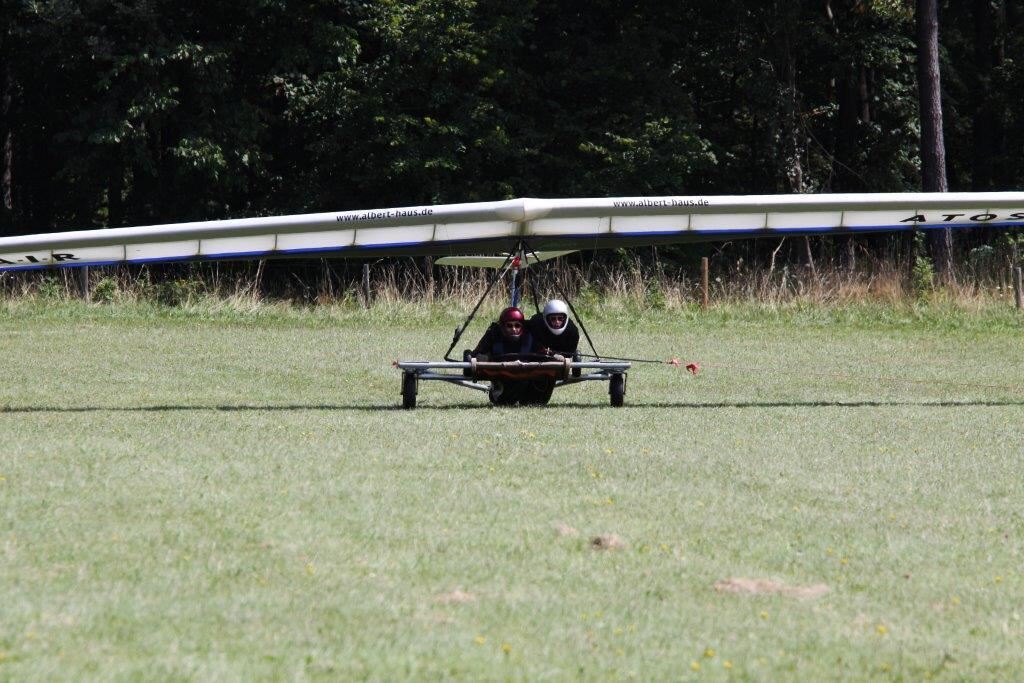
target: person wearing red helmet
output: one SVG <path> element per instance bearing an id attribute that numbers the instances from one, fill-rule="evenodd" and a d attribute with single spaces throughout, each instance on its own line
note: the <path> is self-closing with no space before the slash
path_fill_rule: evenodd
<path id="1" fill-rule="evenodd" d="M 497 321 L 491 324 L 470 355 L 481 360 L 493 360 L 508 359 L 509 354 L 515 357 L 531 352 L 533 344 L 532 336 L 526 328 L 526 320 L 522 311 L 515 307 L 508 307 L 501 312 Z M 524 394 L 528 391 L 529 383 L 524 381 L 508 380 L 495 381 L 491 383 L 489 394 L 490 401 L 497 405 L 515 405 L 523 402 Z"/>
<path id="2" fill-rule="evenodd" d="M 532 349 L 533 342 L 531 333 L 526 329 L 526 320 L 522 311 L 515 307 L 508 307 L 502 311 L 496 323 L 490 325 L 472 352 L 474 356 L 485 355 L 489 358 L 493 359 L 509 354 L 529 353 Z"/>

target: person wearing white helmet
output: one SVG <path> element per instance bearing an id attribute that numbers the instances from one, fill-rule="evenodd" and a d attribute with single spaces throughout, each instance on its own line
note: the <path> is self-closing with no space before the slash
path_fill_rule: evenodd
<path id="1" fill-rule="evenodd" d="M 570 318 L 568 305 L 560 299 L 552 299 L 546 302 L 542 311 L 536 314 L 528 321 L 527 328 L 533 337 L 533 348 L 535 352 L 550 355 L 572 356 L 577 350 L 580 337 L 578 328 Z"/>
<path id="2" fill-rule="evenodd" d="M 575 359 L 579 342 L 579 330 L 569 315 L 570 310 L 566 302 L 558 299 L 552 299 L 545 304 L 542 311 L 534 315 L 527 323 L 527 329 L 532 338 L 532 349 L 534 353 L 552 357 L 557 361 L 567 357 Z M 524 389 L 519 399 L 524 404 L 546 404 L 550 400 L 555 384 L 554 378 L 538 378 L 530 382 Z"/>

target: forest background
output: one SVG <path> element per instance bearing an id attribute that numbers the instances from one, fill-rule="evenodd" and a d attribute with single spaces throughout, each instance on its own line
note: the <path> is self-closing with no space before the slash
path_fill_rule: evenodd
<path id="1" fill-rule="evenodd" d="M 288 213 L 534 197 L 921 191 L 922 177 L 915 4 L 912 0 L 561 0 L 330 0 L 179 3 L 175 1 L 0 0 L 0 138 L 3 142 L 0 235 Z M 940 1 L 940 57 L 948 187 L 952 190 L 1019 190 L 1024 184 L 1024 4 L 1018 0 Z M 932 283 L 932 266 L 920 239 L 864 236 L 777 240 L 590 255 L 575 263 L 589 269 L 595 258 L 669 276 L 692 277 L 698 256 L 712 254 L 720 271 L 786 273 L 785 277 L 818 279 L 840 271 L 855 279 L 896 272 L 913 286 Z M 961 282 L 1006 284 L 1016 236 L 981 229 L 958 235 L 954 251 Z M 261 275 L 284 292 L 319 267 L 342 288 L 354 272 L 350 265 L 286 262 Z M 183 266 L 166 266 L 156 277 L 181 277 Z M 424 275 L 424 263 L 403 266 Z M 433 286 L 429 272 L 417 282 Z"/>

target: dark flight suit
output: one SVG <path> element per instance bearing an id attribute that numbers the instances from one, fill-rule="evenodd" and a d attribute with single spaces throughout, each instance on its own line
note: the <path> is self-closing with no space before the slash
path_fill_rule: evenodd
<path id="1" fill-rule="evenodd" d="M 577 349 L 579 342 L 579 331 L 573 321 L 567 318 L 566 327 L 561 335 L 555 335 L 546 327 L 542 313 L 537 313 L 528 321 L 526 326 L 533 339 L 533 353 L 542 353 L 543 349 L 552 354 L 558 354 L 571 358 Z M 539 379 L 534 381 L 525 389 L 521 399 L 522 403 L 537 404 L 547 404 L 552 394 L 555 384 L 554 379 Z"/>
<path id="2" fill-rule="evenodd" d="M 524 326 L 523 334 L 517 339 L 511 339 L 504 336 L 498 323 L 492 323 L 487 329 L 473 351 L 473 355 L 485 354 L 492 360 L 506 354 L 530 353 L 534 345 L 532 336 L 528 327 Z"/>
<path id="3" fill-rule="evenodd" d="M 522 354 L 531 352 L 533 345 L 532 337 L 525 325 L 520 339 L 512 339 L 504 336 L 498 323 L 492 323 L 485 332 L 472 353 L 476 357 L 485 356 L 490 360 L 501 360 L 502 356 L 509 354 Z M 496 405 L 512 405 L 529 402 L 523 399 L 528 390 L 531 382 L 505 380 L 503 381 L 492 381 L 491 388 L 488 395 L 491 402 Z"/>
<path id="4" fill-rule="evenodd" d="M 553 334 L 545 324 L 542 313 L 537 313 L 528 321 L 526 326 L 533 339 L 533 350 L 538 353 L 544 348 L 549 349 L 551 353 L 557 353 L 564 356 L 571 357 L 578 348 L 580 337 L 579 330 L 571 319 L 567 319 L 565 330 L 559 335 Z"/>

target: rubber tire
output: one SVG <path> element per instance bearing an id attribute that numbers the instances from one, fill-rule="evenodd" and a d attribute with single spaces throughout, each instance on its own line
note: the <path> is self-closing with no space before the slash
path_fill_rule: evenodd
<path id="1" fill-rule="evenodd" d="M 625 385 L 625 376 L 621 373 L 616 373 L 611 376 L 609 383 L 610 404 L 614 407 L 620 407 L 624 405 Z"/>
<path id="2" fill-rule="evenodd" d="M 540 379 L 530 381 L 524 385 L 520 398 L 520 405 L 537 405 L 541 406 L 549 404 L 555 385 L 554 380 L 549 381 L 542 381 Z"/>
<path id="3" fill-rule="evenodd" d="M 409 372 L 403 373 L 402 386 L 403 408 L 408 410 L 415 409 L 416 405 L 417 385 L 417 379 L 415 373 Z"/>

